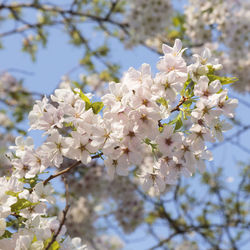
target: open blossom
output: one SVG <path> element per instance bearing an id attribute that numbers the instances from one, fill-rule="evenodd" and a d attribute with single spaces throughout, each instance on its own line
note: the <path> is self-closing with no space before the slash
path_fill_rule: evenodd
<path id="1" fill-rule="evenodd" d="M 54 191 L 52 187 L 48 183 L 45 187 L 43 184 L 44 183 L 39 183 L 34 187 L 34 191 L 40 201 L 46 201 L 52 204 L 56 203 L 55 202 L 55 198 L 56 197 L 52 196 Z"/>
<path id="2" fill-rule="evenodd" d="M 238 101 L 237 99 L 233 99 L 227 98 L 227 94 L 228 92 L 229 91 L 225 90 L 218 94 L 217 95 L 218 101 L 217 106 L 218 104 L 218 110 L 221 110 L 225 116 L 230 117 L 230 118 L 234 117 L 234 113 L 235 109 L 238 105 Z"/>
<path id="3" fill-rule="evenodd" d="M 174 102 L 176 99 L 176 97 L 179 92 L 183 87 L 183 82 L 179 81 L 176 80 L 175 74 L 172 70 L 170 73 L 166 74 L 162 72 L 158 73 L 156 76 L 154 83 L 156 83 L 152 86 L 152 90 L 153 92 L 156 96 L 165 98 L 171 102 Z"/>
<path id="4" fill-rule="evenodd" d="M 60 165 L 63 161 L 63 155 L 64 155 L 68 152 L 70 144 L 68 139 L 66 142 L 66 140 L 63 136 L 58 133 L 55 129 L 47 139 L 45 143 L 42 146 L 43 153 L 49 155 L 47 156 L 51 163 L 55 165 L 56 167 L 60 167 Z"/>
<path id="5" fill-rule="evenodd" d="M 182 56 L 182 54 L 185 50 L 186 49 L 182 49 L 182 43 L 180 39 L 176 39 L 173 47 L 168 46 L 167 44 L 163 44 L 162 46 L 162 50 L 164 54 L 171 54 L 175 56 Z"/>
<path id="6" fill-rule="evenodd" d="M 194 94 L 201 97 L 202 98 L 206 99 L 210 97 L 212 95 L 217 93 L 221 88 L 221 84 L 219 80 L 216 80 L 210 83 L 209 84 L 209 80 L 206 76 L 202 76 L 197 83 L 194 88 Z"/>
<path id="7" fill-rule="evenodd" d="M 72 141 L 71 147 L 68 150 L 66 154 L 69 158 L 79 160 L 84 164 L 86 164 L 90 162 L 91 160 L 91 153 L 95 153 L 98 149 L 92 146 L 90 142 L 91 142 L 89 135 L 85 133 L 86 134 L 81 134 L 76 131 L 72 131 L 71 134 L 73 140 Z"/>
<path id="8" fill-rule="evenodd" d="M 45 96 L 42 101 L 37 101 L 33 108 L 33 110 L 29 113 L 30 129 L 36 130 L 35 129 L 41 130 L 45 130 L 48 133 L 54 129 L 55 128 L 61 128 L 62 126 L 62 118 L 64 113 L 62 109 L 61 108 L 57 109 L 53 105 L 49 104 L 48 100 Z"/>
<path id="9" fill-rule="evenodd" d="M 138 88 L 142 87 L 145 88 L 149 88 L 153 83 L 153 79 L 151 73 L 151 69 L 150 65 L 143 63 L 139 71 L 131 67 L 124 75 L 122 81 L 130 91 L 133 90 L 138 92 Z"/>
<path id="10" fill-rule="evenodd" d="M 176 40 L 174 48 L 171 49 L 169 46 L 163 46 L 164 55 L 159 62 L 158 61 L 157 68 L 162 72 L 169 73 L 171 72 L 174 76 L 176 80 L 180 82 L 184 82 L 186 81 L 188 76 L 187 73 L 187 66 L 185 61 L 182 57 L 182 54 L 183 50 L 181 50 L 182 46 L 182 44 L 180 40 Z"/>
<path id="11" fill-rule="evenodd" d="M 165 126 L 163 132 L 159 134 L 155 140 L 158 145 L 160 152 L 164 155 L 170 152 L 176 147 L 181 144 L 182 140 L 182 139 L 181 135 L 177 132 L 178 133 L 174 133 L 174 128 L 171 126 Z"/>
<path id="12" fill-rule="evenodd" d="M 223 132 L 227 131 L 228 130 L 232 129 L 232 125 L 225 121 L 226 120 L 219 121 L 221 120 L 217 119 L 213 121 L 212 129 L 212 133 L 216 139 L 218 139 L 220 142 L 223 141 L 224 137 L 223 136 Z"/>
<path id="13" fill-rule="evenodd" d="M 155 172 L 155 170 L 153 171 L 146 172 L 139 176 L 141 180 L 142 184 L 142 190 L 146 192 L 151 190 L 152 194 L 154 195 L 158 195 L 165 190 L 165 186 L 166 186 L 164 179 L 164 177 L 160 172 L 156 170 Z"/>
<path id="14" fill-rule="evenodd" d="M 15 142 L 16 146 L 10 146 L 10 149 L 12 149 L 16 151 L 16 155 L 20 157 L 25 153 L 25 151 L 30 149 L 31 150 L 33 149 L 34 145 L 33 139 L 31 137 L 27 137 L 26 141 L 22 136 L 18 136 L 17 138 L 16 136 Z"/>
<path id="15" fill-rule="evenodd" d="M 219 116 L 221 114 L 220 110 L 216 109 L 214 109 L 216 105 L 215 106 L 215 102 L 204 100 L 203 101 L 199 100 L 196 104 L 196 108 L 191 113 L 193 120 L 195 120 L 200 124 L 200 121 L 203 120 L 204 122 L 204 124 L 202 123 L 201 125 L 211 125 L 211 124 L 215 118 Z"/>
<path id="16" fill-rule="evenodd" d="M 103 103 L 109 108 L 111 112 L 120 112 L 124 110 L 126 101 L 126 96 L 125 96 L 128 90 L 127 89 L 126 85 L 119 83 L 111 82 L 109 85 L 110 94 L 107 94 L 104 96 L 102 98 Z"/>
<path id="17" fill-rule="evenodd" d="M 105 161 L 104 159 L 104 163 L 107 168 L 107 172 L 109 177 L 111 180 L 114 179 L 115 174 L 119 175 L 120 176 L 127 176 L 129 172 L 129 170 L 128 166 L 123 164 L 124 165 L 118 164 L 118 161 L 116 159 L 108 158 Z"/>

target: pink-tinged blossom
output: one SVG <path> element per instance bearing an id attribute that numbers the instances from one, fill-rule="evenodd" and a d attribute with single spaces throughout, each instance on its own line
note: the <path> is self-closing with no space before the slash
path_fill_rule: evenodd
<path id="1" fill-rule="evenodd" d="M 232 129 L 233 126 L 229 123 L 224 120 L 220 121 L 219 119 L 215 119 L 213 122 L 211 128 L 212 126 L 212 133 L 215 138 L 219 141 L 222 142 L 224 140 L 223 133 L 224 132 L 228 131 L 228 130 Z"/>
<path id="2" fill-rule="evenodd" d="M 187 73 L 187 67 L 186 63 L 182 57 L 178 57 L 171 54 L 165 54 L 162 58 L 157 65 L 157 68 L 162 72 L 168 73 L 172 72 L 172 74 L 174 74 L 176 80 L 181 82 L 185 82 L 186 81 L 188 76 Z"/>
<path id="3" fill-rule="evenodd" d="M 98 149 L 97 147 L 93 147 L 90 142 L 91 142 L 90 138 L 88 134 L 81 134 L 76 131 L 72 131 L 71 134 L 73 141 L 70 148 L 68 150 L 66 154 L 69 158 L 81 161 L 84 164 L 88 164 L 91 160 L 91 154 L 96 152 Z"/>
<path id="4" fill-rule="evenodd" d="M 56 108 L 52 105 L 48 103 L 48 100 L 45 96 L 42 101 L 37 101 L 33 108 L 34 109 L 30 112 L 28 117 L 30 122 L 30 130 L 34 130 L 38 129 L 47 131 L 44 133 L 49 133 L 55 128 L 60 128 L 64 125 L 62 125 L 64 112 L 61 108 Z"/>
<path id="5" fill-rule="evenodd" d="M 128 144 L 130 148 L 131 147 L 137 149 L 138 149 L 139 152 L 142 145 L 142 140 L 143 138 L 139 130 L 139 129 L 138 125 L 134 124 L 129 124 L 123 128 L 123 132 L 122 143 Z"/>
<path id="6" fill-rule="evenodd" d="M 51 163 L 52 164 L 59 168 L 63 161 L 63 156 L 68 152 L 72 142 L 70 140 L 70 144 L 68 138 L 67 140 L 57 131 L 55 129 L 47 139 L 45 143 L 42 145 L 41 149 L 43 152 L 43 154 L 47 154 L 47 156 Z"/>
<path id="7" fill-rule="evenodd" d="M 212 54 L 209 48 L 205 48 L 202 53 L 201 55 L 195 54 L 192 56 L 196 58 L 196 64 L 198 64 L 202 66 L 211 66 L 214 68 L 212 69 L 218 70 L 222 68 L 222 66 L 223 65 L 219 64 L 217 57 L 215 60 L 212 56 Z"/>
<path id="8" fill-rule="evenodd" d="M 24 177 L 27 178 L 33 178 L 36 174 L 40 173 L 40 168 L 36 168 L 29 165 L 25 160 L 26 156 L 24 159 L 18 159 L 18 158 L 13 160 L 12 162 L 14 169 L 13 174 L 14 172 L 14 175 L 20 178 Z"/>
<path id="9" fill-rule="evenodd" d="M 181 175 L 184 175 L 185 177 L 189 177 L 192 175 L 193 167 L 194 166 L 188 166 L 183 160 L 178 158 L 175 155 L 173 158 L 173 162 L 171 165 L 170 163 L 168 175 L 166 177 L 166 183 L 171 185 L 175 183 Z"/>
<path id="10" fill-rule="evenodd" d="M 218 80 L 212 81 L 214 82 L 209 83 L 209 80 L 207 76 L 201 76 L 194 88 L 194 93 L 196 96 L 200 96 L 202 100 L 202 98 L 207 99 L 214 94 L 216 94 L 221 88 L 222 87 L 220 81 Z"/>
<path id="11" fill-rule="evenodd" d="M 150 107 L 156 109 L 156 110 L 159 109 L 155 101 L 156 97 L 152 95 L 152 91 L 148 88 L 141 86 L 139 87 L 138 87 L 137 91 L 130 95 L 130 99 L 129 104 L 132 109 L 136 109 L 140 107 L 141 106 Z"/>
<path id="12" fill-rule="evenodd" d="M 104 164 L 107 168 L 107 172 L 110 179 L 113 180 L 115 175 L 116 174 L 120 176 L 127 176 L 129 172 L 129 170 L 128 165 L 124 165 L 118 164 L 118 163 L 117 159 L 113 159 L 109 157 L 108 158 L 104 160 Z"/>
<path id="13" fill-rule="evenodd" d="M 49 158 L 48 160 L 47 155 L 41 148 L 41 147 L 34 150 L 27 150 L 23 156 L 22 158 L 25 163 L 30 166 L 30 168 L 35 170 L 36 171 L 41 173 L 42 172 L 49 166 Z"/>
<path id="14" fill-rule="evenodd" d="M 162 50 L 164 54 L 172 54 L 174 56 L 182 56 L 183 52 L 187 49 L 182 49 L 182 43 L 180 39 L 176 39 L 173 47 L 168 46 L 167 44 L 163 44 L 162 46 Z"/>
<path id="15" fill-rule="evenodd" d="M 234 116 L 235 110 L 238 105 L 238 101 L 239 100 L 235 99 L 228 98 L 227 94 L 228 92 L 227 90 L 223 90 L 222 92 L 216 95 L 218 110 L 221 110 L 225 116 L 230 117 L 228 118 L 233 118 Z"/>
<path id="16" fill-rule="evenodd" d="M 178 148 L 177 155 L 178 153 L 178 157 L 184 160 L 186 165 L 190 165 L 191 166 L 193 165 L 195 161 L 194 156 L 194 150 L 191 144 L 190 138 L 184 137 L 181 144 Z"/>
<path id="17" fill-rule="evenodd" d="M 50 184 L 48 184 L 44 186 L 44 184 L 40 182 L 39 184 L 38 182 L 34 188 L 34 192 L 37 196 L 38 200 L 44 202 L 48 202 L 52 204 L 55 204 L 55 197 L 51 195 L 53 195 L 54 190 Z"/>
<path id="18" fill-rule="evenodd" d="M 19 194 L 19 198 L 21 199 L 25 199 L 33 203 L 32 205 L 20 210 L 20 215 L 24 217 L 25 218 L 33 218 L 38 215 L 45 215 L 46 213 L 46 208 L 47 208 L 45 203 L 39 202 L 39 199 L 35 193 L 31 193 L 31 195 L 28 190 L 25 190 Z"/>
<path id="19" fill-rule="evenodd" d="M 150 65 L 143 63 L 139 71 L 131 67 L 125 74 L 122 80 L 122 83 L 131 91 L 138 91 L 138 88 L 142 87 L 145 88 L 149 88 L 153 83 L 153 81 L 151 73 L 151 69 Z"/>
<path id="20" fill-rule="evenodd" d="M 174 72 L 169 72 L 171 73 L 167 74 L 160 72 L 162 73 L 158 73 L 155 78 L 154 84 L 151 89 L 155 95 L 159 98 L 161 97 L 165 98 L 171 102 L 174 102 L 176 99 L 177 94 L 183 87 L 183 82 L 178 82 L 178 80 L 176 81 Z"/>
<path id="21" fill-rule="evenodd" d="M 65 122 L 66 122 L 70 123 L 71 122 L 76 126 L 80 125 L 79 124 L 83 119 L 83 117 L 86 111 L 85 110 L 85 102 L 82 100 L 80 99 L 75 102 L 74 106 L 69 107 L 67 113 L 67 115 L 70 117 L 65 118 Z"/>
<path id="22" fill-rule="evenodd" d="M 213 142 L 216 140 L 212 137 L 211 132 L 208 128 L 203 127 L 198 124 L 194 124 L 190 129 L 191 133 L 189 137 L 192 146 L 194 150 L 199 150 L 204 148 L 205 146 L 205 141 Z"/>
<path id="23" fill-rule="evenodd" d="M 144 192 L 148 192 L 153 195 L 159 195 L 164 191 L 166 186 L 164 178 L 158 171 L 150 171 L 152 172 L 147 172 L 141 175 L 139 175 L 139 177 L 142 183 L 142 188 Z"/>
<path id="24" fill-rule="evenodd" d="M 123 111 L 126 105 L 126 101 L 127 101 L 125 94 L 126 95 L 128 91 L 126 86 L 124 84 L 120 83 L 111 82 L 109 85 L 109 87 L 110 93 L 105 95 L 101 98 L 104 104 L 110 111 L 110 112 L 115 113 Z"/>
<path id="25" fill-rule="evenodd" d="M 15 142 L 16 146 L 10 146 L 9 149 L 17 151 L 15 153 L 18 157 L 22 157 L 26 150 L 32 150 L 34 147 L 34 143 L 32 138 L 31 137 L 27 137 L 26 140 L 21 136 L 17 136 L 19 137 L 16 137 Z"/>
<path id="26" fill-rule="evenodd" d="M 102 120 L 100 116 L 101 115 L 98 115 L 94 114 L 92 108 L 84 112 L 80 119 L 78 124 L 77 129 L 78 132 L 83 134 L 86 133 L 89 135 L 95 134 L 95 127 L 99 127 Z"/>
<path id="27" fill-rule="evenodd" d="M 208 150 L 207 151 L 205 147 L 205 150 L 196 151 L 194 154 L 195 159 L 195 163 L 194 163 L 198 170 L 202 173 L 204 173 L 204 172 L 206 168 L 205 160 L 210 161 L 214 160 L 213 159 L 212 153 Z"/>
<path id="28" fill-rule="evenodd" d="M 79 98 L 79 96 L 75 94 L 74 93 L 71 89 L 67 89 L 63 88 L 65 89 L 56 89 L 54 93 L 54 95 L 51 95 L 51 99 L 53 102 L 57 102 L 63 109 L 65 112 L 65 114 L 68 114 L 68 110 L 75 105 L 76 100 L 80 99 Z"/>
<path id="29" fill-rule="evenodd" d="M 159 134 L 155 140 L 158 145 L 158 147 L 160 151 L 163 155 L 168 154 L 173 151 L 174 148 L 179 146 L 181 144 L 182 140 L 181 136 L 178 132 L 174 133 L 174 129 L 173 126 L 165 126 L 163 132 Z"/>
<path id="30" fill-rule="evenodd" d="M 20 191 L 19 188 L 20 184 L 15 187 L 12 185 L 17 183 L 16 177 L 11 178 L 8 181 L 6 177 L 0 177 L 0 218 L 5 218 L 9 215 L 11 214 L 11 205 L 12 205 L 17 202 L 17 198 L 6 194 L 7 191 Z"/>
<path id="31" fill-rule="evenodd" d="M 168 154 L 166 151 L 165 155 L 158 160 L 159 166 L 159 170 L 162 175 L 166 177 L 169 173 L 170 166 L 174 163 L 173 160 L 173 154 L 172 152 L 168 152 Z"/>
<path id="32" fill-rule="evenodd" d="M 137 165 L 141 164 L 142 160 L 142 156 L 143 157 L 139 149 L 135 147 L 137 146 L 136 145 L 132 145 L 127 143 L 125 143 L 119 147 L 120 151 L 121 152 L 119 157 L 117 160 L 119 165 L 125 165 L 123 166 L 130 165 Z"/>
<path id="33" fill-rule="evenodd" d="M 137 109 L 138 110 L 131 111 L 129 115 L 130 119 L 133 119 L 138 126 L 138 128 L 143 137 L 147 137 L 152 140 L 154 140 L 158 132 L 158 121 L 162 119 L 158 110 L 156 112 L 154 109 L 145 107 L 146 106 L 143 106 Z"/>
<path id="34" fill-rule="evenodd" d="M 193 121 L 197 121 L 199 124 L 202 119 L 207 125 L 211 125 L 214 119 L 216 119 L 221 113 L 221 111 L 217 109 L 213 109 L 216 107 L 215 102 L 210 101 L 206 99 L 204 100 L 198 100 L 196 103 L 196 108 L 192 111 L 191 115 L 193 119 L 194 117 Z M 203 125 L 205 124 L 200 124 Z"/>

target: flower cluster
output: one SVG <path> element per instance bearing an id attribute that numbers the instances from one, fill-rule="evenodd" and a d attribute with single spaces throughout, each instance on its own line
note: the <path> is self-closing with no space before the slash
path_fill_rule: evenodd
<path id="1" fill-rule="evenodd" d="M 0 176 L 5 176 L 10 168 L 10 164 L 5 154 L 8 149 L 9 145 L 14 145 L 15 138 L 13 135 L 13 130 L 21 131 L 15 123 L 21 121 L 23 117 L 23 113 L 24 109 L 28 109 L 32 104 L 32 99 L 31 97 L 22 85 L 20 80 L 19 81 L 13 76 L 9 73 L 4 71 L 0 75 Z"/>
<path id="2" fill-rule="evenodd" d="M 113 179 L 115 175 L 126 176 L 131 172 L 139 177 L 143 190 L 157 195 L 164 191 L 167 184 L 175 184 L 181 174 L 189 177 L 198 169 L 203 172 L 205 165 L 204 160 L 212 160 L 212 155 L 207 149 L 206 143 L 224 140 L 222 133 L 232 126 L 220 117 L 232 118 L 238 101 L 227 97 L 228 90 L 223 88 L 223 84 L 231 79 L 216 75 L 216 71 L 222 68 L 218 61 L 211 59 L 211 52 L 207 49 L 200 55 L 194 55 L 195 63 L 188 65 L 182 55 L 184 51 L 181 41 L 177 39 L 173 48 L 163 44 L 163 55 L 157 65 L 159 72 L 153 77 L 149 64 L 143 64 L 139 71 L 131 68 L 125 73 L 120 83 L 110 82 L 109 87 L 109 92 L 101 98 L 102 102 L 93 100 L 92 94 L 85 94 L 79 89 L 71 89 L 67 84 L 65 88 L 57 89 L 49 100 L 46 96 L 42 100 L 37 101 L 29 115 L 30 129 L 45 131 L 46 140 L 36 149 L 30 136 L 26 140 L 21 137 L 16 137 L 16 145 L 10 148 L 13 152 L 10 158 L 13 169 L 11 178 L 1 178 L 0 211 L 2 238 L 0 242 L 4 247 L 13 243 L 13 249 L 25 248 L 42 249 L 56 236 L 54 243 L 60 245 L 61 249 L 84 249 L 79 238 L 71 239 L 65 236 L 65 227 L 55 218 L 46 217 L 47 213 L 46 203 L 54 203 L 53 190 L 47 181 L 41 182 L 38 176 L 50 167 L 62 168 L 64 162 L 69 160 L 74 162 L 70 169 L 77 166 L 90 164 L 93 158 L 99 158 L 103 160 L 107 170 L 109 178 Z M 111 185 L 109 191 L 112 196 L 119 199 L 116 217 L 125 231 L 129 231 L 129 226 L 134 219 L 138 217 L 137 224 L 142 220 L 140 211 L 142 205 L 136 196 L 128 199 L 124 194 L 127 189 L 130 194 L 135 187 L 125 184 L 124 191 L 117 193 L 112 191 Z M 92 224 L 92 214 L 96 204 L 87 203 L 84 196 L 77 200 L 70 213 L 73 222 L 79 219 L 79 209 L 85 208 L 85 213 L 81 214 L 81 221 L 88 220 Z M 97 169 L 94 175 L 84 175 L 85 181 L 82 186 L 88 189 L 94 184 L 86 179 L 92 177 L 98 182 L 102 172 Z M 6 229 L 14 217 L 14 221 L 22 225 L 13 234 Z M 145 156 L 151 156 L 151 164 L 145 163 Z M 134 208 L 132 213 L 128 207 Z"/>
<path id="3" fill-rule="evenodd" d="M 152 38 L 162 33 L 163 30 L 169 25 L 173 11 L 170 0 L 141 0 L 137 1 L 129 0 L 128 2 L 129 6 L 125 21 L 128 24 L 129 28 L 130 35 L 128 43 L 129 46 L 145 41 L 147 39 Z"/>
<path id="4" fill-rule="evenodd" d="M 249 1 L 241 0 L 231 0 L 227 1 L 211 0 L 205 2 L 200 0 L 191 0 L 185 9 L 186 22 L 185 23 L 186 33 L 194 45 L 200 46 L 210 42 L 214 43 L 216 37 L 217 43 L 223 44 L 224 48 L 221 52 L 221 60 L 226 69 L 222 72 L 224 73 L 231 74 L 240 78 L 240 83 L 234 85 L 234 88 L 238 91 L 242 92 L 249 91 L 250 77 L 248 72 L 250 56 L 248 52 L 250 48 L 250 5 Z"/>
<path id="5" fill-rule="evenodd" d="M 227 90 L 222 88 L 222 84 L 213 73 L 222 67 L 216 60 L 212 60 L 210 52 L 207 48 L 201 56 L 195 54 L 196 62 L 188 66 L 182 56 L 183 51 L 181 41 L 177 39 L 173 48 L 163 44 L 164 55 L 157 65 L 160 72 L 153 78 L 149 64 L 143 64 L 139 72 L 131 67 L 125 74 L 121 83 L 110 82 L 109 87 L 109 93 L 103 96 L 102 100 L 105 107 L 102 116 L 98 113 L 102 107 L 102 102 L 90 102 L 91 94 L 85 95 L 78 89 L 57 89 L 50 99 L 57 105 L 51 104 L 46 97 L 41 101 L 37 101 L 29 115 L 31 129 L 45 130 L 47 137 L 46 141 L 35 151 L 27 145 L 25 155 L 25 161 L 29 166 L 24 176 L 29 177 L 45 170 L 50 164 L 59 168 L 63 161 L 63 157 L 79 161 L 84 164 L 90 163 L 93 156 L 103 155 L 109 176 L 113 178 L 115 174 L 124 176 L 128 175 L 131 166 L 140 166 L 145 153 L 151 150 L 155 155 L 155 165 L 151 172 L 144 173 L 145 185 L 149 187 L 157 183 L 159 190 L 163 191 L 165 184 L 174 183 L 181 172 L 188 176 L 194 173 L 196 166 L 200 169 L 203 164 L 203 159 L 211 159 L 211 153 L 207 152 L 205 141 L 214 142 L 216 138 L 223 140 L 222 132 L 228 130 L 229 126 L 224 120 L 220 120 L 221 114 L 231 118 L 238 101 L 227 98 Z M 187 129 L 182 128 L 182 119 L 191 120 L 191 126 Z M 176 111 L 180 113 L 171 121 L 172 115 Z M 69 128 L 66 133 L 64 127 Z M 36 158 L 41 159 L 38 164 Z"/>
<path id="6" fill-rule="evenodd" d="M 25 184 L 17 175 L 13 175 L 9 178 L 3 177 L 0 178 L 0 245 L 2 250 L 15 249 L 30 249 L 43 250 L 49 243 L 52 239 L 53 235 L 58 231 L 60 224 L 59 220 L 55 217 L 47 217 L 46 209 L 47 207 L 46 202 L 54 203 L 53 190 L 49 184 L 45 186 L 42 182 L 38 182 L 33 188 L 27 188 L 27 183 Z M 60 249 L 74 249 L 81 250 L 85 249 L 79 238 L 75 238 L 65 237 L 66 227 L 63 226 L 54 243 L 54 246 L 60 246 Z M 14 233 L 7 229 L 18 224 L 18 230 Z"/>
<path id="7" fill-rule="evenodd" d="M 71 235 L 75 237 L 84 237 L 84 240 L 87 244 L 96 237 L 97 233 L 95 228 L 96 220 L 104 214 L 106 218 L 114 216 L 116 220 L 124 231 L 128 233 L 132 231 L 143 222 L 144 216 L 143 202 L 136 193 L 138 186 L 128 178 L 118 177 L 111 181 L 108 179 L 103 166 L 99 165 L 94 161 L 88 167 L 78 171 L 79 176 L 75 177 L 74 175 L 68 175 L 67 179 L 69 184 L 69 189 L 73 196 L 71 203 L 71 207 L 69 211 L 69 216 L 66 222 L 67 228 Z M 105 205 L 107 200 L 109 201 L 109 206 Z"/>
<path id="8" fill-rule="evenodd" d="M 207 151 L 205 141 L 215 142 L 215 138 L 223 139 L 222 132 L 228 130 L 230 126 L 225 121 L 220 119 L 221 114 L 231 118 L 238 101 L 227 98 L 227 90 L 222 88 L 222 83 L 214 72 L 222 67 L 217 61 L 212 59 L 210 51 L 206 49 L 201 56 L 195 54 L 196 62 L 188 66 L 182 56 L 183 51 L 181 41 L 177 39 L 173 48 L 163 44 L 164 55 L 157 64 L 159 71 L 154 78 L 149 65 L 143 64 L 139 72 L 132 67 L 125 73 L 121 83 L 110 82 L 109 87 L 109 93 L 103 96 L 102 100 L 105 107 L 101 116 L 99 112 L 102 107 L 102 102 L 90 102 L 91 94 L 84 95 L 80 89 L 71 90 L 70 88 L 57 89 L 51 97 L 52 103 L 46 97 L 41 101 L 37 101 L 29 115 L 31 129 L 45 130 L 47 137 L 46 141 L 35 151 L 29 148 L 25 161 L 29 166 L 24 174 L 26 178 L 45 170 L 50 164 L 59 168 L 63 161 L 63 157 L 79 161 L 84 164 L 90 163 L 93 156 L 102 156 L 110 177 L 113 178 L 115 174 L 127 176 L 132 166 L 140 166 L 145 155 L 150 149 L 155 156 L 155 164 L 151 171 L 147 171 L 140 177 L 144 179 L 144 187 L 146 191 L 152 186 L 163 192 L 166 184 L 174 184 L 181 173 L 190 176 L 195 172 L 196 166 L 200 170 L 204 168 L 204 160 L 212 160 L 211 153 Z M 192 124 L 186 129 L 182 126 L 183 120 L 189 120 Z M 176 111 L 180 113 L 171 121 L 172 116 Z M 37 165 L 36 158 L 41 159 Z"/>

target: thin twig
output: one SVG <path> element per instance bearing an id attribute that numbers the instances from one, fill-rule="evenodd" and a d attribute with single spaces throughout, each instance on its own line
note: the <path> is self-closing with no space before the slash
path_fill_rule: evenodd
<path id="1" fill-rule="evenodd" d="M 45 180 L 43 182 L 44 186 L 45 185 L 51 180 L 59 176 L 68 172 L 72 169 L 79 165 L 80 163 L 81 165 L 81 161 L 78 161 L 76 162 L 69 167 L 55 174 L 51 175 Z"/>

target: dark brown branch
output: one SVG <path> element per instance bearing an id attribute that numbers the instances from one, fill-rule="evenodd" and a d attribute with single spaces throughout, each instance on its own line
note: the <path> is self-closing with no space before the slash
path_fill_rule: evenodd
<path id="1" fill-rule="evenodd" d="M 188 98 L 184 96 L 183 95 L 177 106 L 171 110 L 171 113 L 176 111 L 180 111 L 180 106 L 188 100 Z"/>

